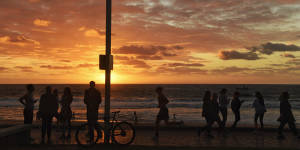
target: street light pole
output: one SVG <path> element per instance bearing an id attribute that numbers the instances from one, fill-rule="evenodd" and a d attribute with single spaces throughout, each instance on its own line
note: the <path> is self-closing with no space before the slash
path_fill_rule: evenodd
<path id="1" fill-rule="evenodd" d="M 105 108 L 104 115 L 105 131 L 104 142 L 105 144 L 109 144 L 110 136 L 109 127 L 110 129 L 110 97 L 111 79 L 111 69 L 109 64 L 110 64 L 111 49 L 111 15 L 112 1 L 110 0 L 106 0 L 106 59 L 105 80 Z"/>

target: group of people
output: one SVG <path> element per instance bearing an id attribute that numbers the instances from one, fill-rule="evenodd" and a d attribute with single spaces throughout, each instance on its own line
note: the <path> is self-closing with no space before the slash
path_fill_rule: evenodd
<path id="1" fill-rule="evenodd" d="M 217 122 L 219 127 L 221 130 L 225 129 L 227 120 L 228 107 L 230 106 L 235 118 L 231 128 L 236 128 L 237 124 L 240 120 L 240 108 L 244 101 L 240 99 L 240 94 L 238 91 L 234 92 L 231 101 L 227 94 L 228 90 L 224 88 L 218 93 L 213 93 L 210 91 L 205 91 L 203 99 L 202 110 L 202 116 L 206 121 L 206 125 L 198 130 L 197 134 L 200 136 L 202 132 L 206 131 L 208 137 L 214 137 L 211 133 L 211 129 L 214 122 Z M 280 104 L 280 115 L 277 121 L 281 122 L 278 130 L 278 134 L 277 138 L 281 140 L 285 138 L 282 132 L 285 125 L 288 124 L 290 129 L 292 130 L 293 134 L 299 138 L 295 123 L 295 119 L 291 109 L 292 109 L 289 100 L 290 96 L 288 92 L 282 92 L 279 98 Z M 163 119 L 167 125 L 171 124 L 168 122 L 169 118 L 167 105 L 169 102 L 165 95 L 163 93 L 163 88 L 159 86 L 156 90 L 158 97 L 158 106 L 160 109 L 156 119 L 155 132 L 154 139 L 157 139 L 159 136 L 159 124 Z M 255 98 L 252 106 L 255 110 L 254 119 L 255 130 L 259 129 L 258 128 L 258 119 L 260 124 L 260 128 L 263 129 L 264 127 L 264 115 L 267 111 L 264 101 L 263 95 L 259 92 L 255 92 Z M 221 112 L 222 120 L 219 115 Z"/>
<path id="2" fill-rule="evenodd" d="M 44 144 L 46 132 L 49 142 L 51 138 L 52 121 L 55 116 L 63 125 L 63 129 L 62 138 L 65 138 L 65 132 L 68 127 L 68 133 L 67 138 L 70 138 L 72 111 L 70 106 L 73 100 L 73 96 L 70 88 L 66 87 L 62 96 L 59 99 L 58 90 L 56 89 L 52 90 L 51 86 L 47 86 L 44 94 L 40 97 L 39 104 L 39 109 L 37 115 L 37 117 L 42 119 L 42 142 Z M 240 120 L 240 110 L 241 106 L 244 101 L 240 100 L 240 92 L 234 92 L 231 102 L 227 94 L 227 89 L 223 89 L 218 93 L 214 93 L 207 91 L 204 93 L 202 109 L 202 115 L 205 119 L 207 124 L 202 128 L 198 130 L 198 136 L 200 136 L 203 131 L 206 131 L 208 137 L 212 137 L 211 132 L 212 125 L 216 122 L 218 123 L 220 129 L 224 129 L 226 127 L 228 108 L 230 104 L 235 120 L 231 127 L 236 128 L 237 124 Z M 89 89 L 85 90 L 84 97 L 84 102 L 87 108 L 87 117 L 89 128 L 90 140 L 93 140 L 93 131 L 98 119 L 98 110 L 101 103 L 101 92 L 95 88 L 95 82 L 91 80 Z M 289 101 L 290 96 L 288 92 L 283 92 L 280 96 L 280 115 L 277 121 L 279 121 L 280 125 L 278 129 L 278 139 L 284 139 L 282 132 L 285 125 L 288 124 L 296 137 L 298 134 L 295 124 L 295 119 L 293 115 Z M 163 87 L 158 86 L 156 89 L 159 111 L 155 123 L 155 132 L 154 137 L 156 140 L 159 136 L 159 130 L 160 122 L 163 121 L 169 126 L 172 122 L 167 121 L 169 120 L 169 114 L 167 106 L 169 101 L 163 92 Z M 24 105 L 24 124 L 32 124 L 34 105 L 38 100 L 35 100 L 33 96 L 34 87 L 31 83 L 27 87 L 27 93 L 19 99 L 20 103 Z M 255 111 L 254 119 L 255 129 L 258 129 L 258 119 L 262 130 L 264 127 L 263 118 L 266 111 L 263 95 L 259 92 L 255 92 L 255 99 L 253 103 L 253 107 Z M 221 112 L 222 120 L 219 115 Z M 59 112 L 59 103 L 61 107 Z"/>
<path id="3" fill-rule="evenodd" d="M 52 121 L 54 116 L 58 122 L 62 123 L 63 130 L 61 138 L 64 139 L 69 139 L 71 136 L 71 120 L 73 114 L 71 108 L 71 104 L 73 100 L 73 96 L 70 88 L 65 86 L 63 94 L 60 99 L 57 89 L 52 90 L 51 86 L 46 86 L 45 93 L 40 96 L 39 102 L 39 106 L 37 114 L 37 118 L 42 120 L 42 126 L 41 143 L 45 143 L 45 137 L 47 133 L 48 143 L 51 143 L 51 137 Z M 91 80 L 89 89 L 85 90 L 84 98 L 84 102 L 87 108 L 87 118 L 89 126 L 89 130 L 93 131 L 96 123 L 98 119 L 98 109 L 101 102 L 101 93 L 95 87 L 95 82 Z M 33 94 L 35 90 L 33 84 L 26 85 L 27 93 L 19 99 L 20 103 L 24 106 L 24 124 L 32 124 L 33 120 L 33 116 L 34 104 L 39 101 L 35 100 Z M 93 132 L 88 132 L 91 133 L 89 137 L 94 137 Z M 67 136 L 65 135 L 66 129 L 68 129 L 68 133 Z M 59 109 L 59 104 L 60 106 L 60 112 Z"/>

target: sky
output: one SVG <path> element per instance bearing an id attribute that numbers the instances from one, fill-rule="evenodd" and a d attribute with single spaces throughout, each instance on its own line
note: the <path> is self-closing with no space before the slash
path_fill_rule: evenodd
<path id="1" fill-rule="evenodd" d="M 112 83 L 131 84 L 257 84 L 300 84 L 300 0 L 295 0 L 112 0 L 112 53 L 114 57 L 114 69 L 112 73 Z M 99 69 L 99 54 L 105 54 L 105 0 L 0 0 L 0 84 L 25 84 L 29 83 L 40 84 L 57 83 L 61 84 L 70 83 L 78 83 L 87 84 L 91 79 L 99 83 L 104 83 L 104 71 Z"/>

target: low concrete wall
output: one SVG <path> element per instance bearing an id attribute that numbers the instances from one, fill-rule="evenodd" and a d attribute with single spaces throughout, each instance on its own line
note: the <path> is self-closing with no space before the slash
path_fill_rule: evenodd
<path id="1" fill-rule="evenodd" d="M 17 126 L 13 126 L 5 128 L 0 128 L 0 145 L 7 145 L 24 144 L 30 144 L 30 134 L 32 125 L 15 125 Z"/>

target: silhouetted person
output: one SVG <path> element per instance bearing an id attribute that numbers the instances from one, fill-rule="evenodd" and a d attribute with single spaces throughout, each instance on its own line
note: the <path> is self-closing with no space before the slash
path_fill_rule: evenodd
<path id="1" fill-rule="evenodd" d="M 205 119 L 207 123 L 207 125 L 202 128 L 203 129 L 198 130 L 198 136 L 200 136 L 202 131 L 203 132 L 206 131 L 208 137 L 213 137 L 211 134 L 211 129 L 214 122 L 215 122 L 216 120 L 220 127 L 222 127 L 222 123 L 219 116 L 219 105 L 217 99 L 218 99 L 218 95 L 219 94 L 215 93 L 211 96 L 211 92 L 210 91 L 206 91 L 203 98 L 202 113 L 202 115 Z"/>
<path id="2" fill-rule="evenodd" d="M 37 101 L 38 100 L 34 100 L 33 94 L 34 90 L 35 90 L 33 85 L 32 84 L 28 84 L 26 87 L 27 91 L 27 93 L 23 96 L 19 98 L 20 103 L 24 106 L 24 112 L 23 110 L 24 120 L 24 124 L 32 124 L 33 120 L 33 115 L 34 105 Z"/>
<path id="3" fill-rule="evenodd" d="M 232 128 L 235 128 L 237 124 L 240 120 L 240 108 L 242 104 L 244 101 L 241 101 L 239 98 L 240 94 L 239 92 L 235 92 L 233 96 L 233 98 L 231 102 L 231 107 L 233 114 L 234 112 L 235 119 L 234 124 L 233 122 Z"/>
<path id="4" fill-rule="evenodd" d="M 296 121 L 292 112 L 290 102 L 289 104 L 289 100 L 290 96 L 288 92 L 283 92 L 280 97 L 279 99 L 280 101 L 280 118 L 279 116 L 278 120 L 280 123 L 280 125 L 278 129 L 278 139 L 283 139 L 285 138 L 283 134 L 282 133 L 284 127 L 288 122 L 289 127 L 292 131 L 295 136 L 299 135 L 298 134 L 298 132 L 296 128 L 295 121 Z"/>
<path id="5" fill-rule="evenodd" d="M 158 108 L 160 108 L 160 109 L 156 118 L 155 127 L 155 133 L 154 138 L 158 138 L 159 136 L 159 130 L 160 122 L 163 120 L 167 126 L 169 124 L 168 119 L 169 121 L 169 115 L 167 105 L 169 102 L 169 101 L 163 93 L 163 88 L 159 86 L 159 87 L 156 88 L 156 92 L 158 96 L 157 98 L 158 100 Z"/>
<path id="6" fill-rule="evenodd" d="M 57 113 L 58 107 L 58 102 L 56 98 L 51 92 L 51 88 L 52 87 L 48 86 L 46 88 L 46 93 L 41 96 L 40 100 L 39 109 L 42 120 L 42 139 L 41 143 L 44 143 L 45 141 L 45 137 L 47 131 L 48 143 L 52 142 L 51 141 L 51 136 L 52 122 L 53 116 Z"/>
<path id="7" fill-rule="evenodd" d="M 264 113 L 266 112 L 266 108 L 264 103 L 264 99 L 261 93 L 260 92 L 256 92 L 255 95 L 256 99 L 254 101 L 253 106 L 255 110 L 255 114 L 254 118 L 255 128 L 256 129 L 258 128 L 258 124 L 257 123 L 258 119 L 259 119 L 261 127 L 262 130 L 264 127 L 263 119 L 264 117 Z"/>
<path id="8" fill-rule="evenodd" d="M 225 128 L 226 125 L 227 119 L 227 111 L 228 105 L 230 101 L 228 98 L 227 93 L 227 89 L 223 88 L 220 92 L 219 99 L 219 106 L 222 117 L 222 124 Z"/>
<path id="9" fill-rule="evenodd" d="M 71 104 L 73 100 L 73 96 L 69 87 L 67 87 L 64 89 L 64 93 L 62 97 L 60 102 L 61 104 L 60 118 L 63 125 L 63 129 L 62 138 L 66 138 L 65 137 L 66 126 L 68 129 L 68 133 L 67 138 L 69 139 L 71 136 L 71 123 L 72 115 Z"/>
<path id="10" fill-rule="evenodd" d="M 33 94 L 34 90 L 35 90 L 33 85 L 32 84 L 28 84 L 26 87 L 27 91 L 27 93 L 23 96 L 19 98 L 20 103 L 24 106 L 23 114 L 24 116 L 24 124 L 32 124 L 33 120 L 33 115 L 34 105 L 37 101 L 38 100 L 34 100 Z M 30 135 L 29 140 L 34 140 Z"/>
<path id="11" fill-rule="evenodd" d="M 95 87 L 95 83 L 96 82 L 92 81 L 90 83 L 90 88 L 86 90 L 85 89 L 84 100 L 85 105 L 86 103 L 87 109 L 87 117 L 89 129 L 90 139 L 91 144 L 93 141 L 94 143 L 94 132 L 93 132 L 95 128 L 96 124 L 98 120 L 98 113 L 99 105 L 101 104 L 102 98 L 101 100 L 101 95 L 100 91 L 98 91 Z"/>

